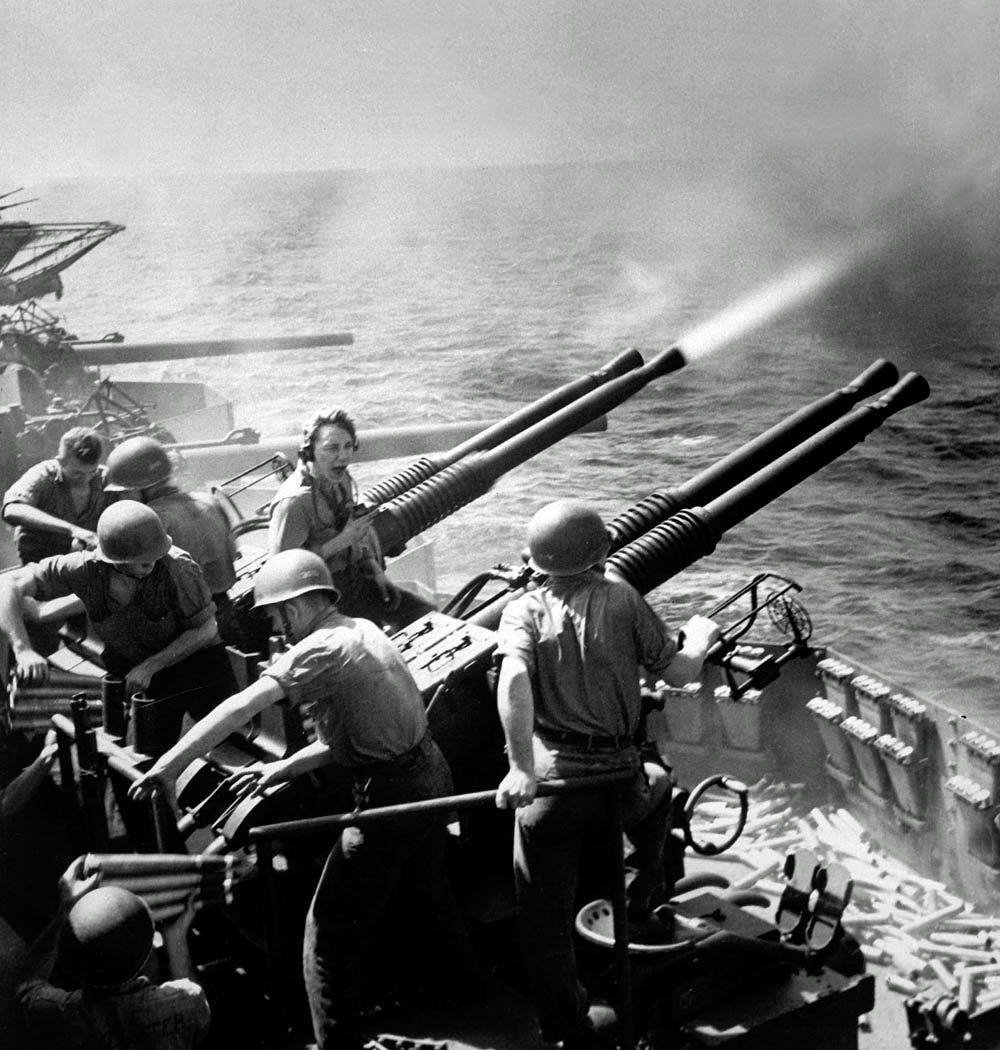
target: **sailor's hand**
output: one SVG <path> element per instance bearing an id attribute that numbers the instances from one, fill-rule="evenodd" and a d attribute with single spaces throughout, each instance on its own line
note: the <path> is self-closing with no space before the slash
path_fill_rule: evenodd
<path id="1" fill-rule="evenodd" d="M 144 692 L 149 686 L 155 671 L 146 660 L 132 667 L 125 675 L 125 689 L 127 696 L 139 692 Z"/>
<path id="2" fill-rule="evenodd" d="M 255 762 L 242 767 L 228 777 L 226 783 L 228 788 L 236 795 L 240 797 L 250 794 L 260 794 L 265 788 L 285 779 L 284 772 L 286 763 L 282 760 L 271 762 Z"/>
<path id="3" fill-rule="evenodd" d="M 130 800 L 137 801 L 143 801 L 149 799 L 155 794 L 161 794 L 172 800 L 175 778 L 161 768 L 155 765 L 131 784 L 128 792 Z"/>
<path id="4" fill-rule="evenodd" d="M 88 876 L 85 873 L 85 856 L 80 856 L 71 862 L 59 880 L 59 896 L 62 907 L 67 910 L 88 892 L 96 887 L 100 881 L 102 872 L 98 871 Z"/>
<path id="5" fill-rule="evenodd" d="M 697 648 L 707 651 L 719 638 L 721 634 L 721 628 L 712 620 L 705 616 L 695 615 L 688 620 L 683 629 L 686 646 Z"/>
<path id="6" fill-rule="evenodd" d="M 256 785 L 255 794 L 261 794 L 265 789 L 291 780 L 291 763 L 283 760 L 263 764 L 264 765 Z"/>
<path id="7" fill-rule="evenodd" d="M 374 519 L 375 511 L 373 510 L 352 518 L 348 520 L 340 534 L 344 539 L 349 541 L 350 545 L 354 545 L 364 539 L 370 528 Z"/>
<path id="8" fill-rule="evenodd" d="M 511 768 L 502 780 L 497 790 L 495 802 L 498 809 L 515 809 L 528 805 L 534 800 L 537 790 L 537 782 L 534 774 Z"/>
<path id="9" fill-rule="evenodd" d="M 92 531 L 74 525 L 71 531 L 71 549 L 75 551 L 96 549 L 97 545 L 97 535 Z"/>
<path id="10" fill-rule="evenodd" d="M 56 729 L 52 728 L 47 731 L 41 751 L 35 760 L 35 763 L 50 769 L 58 754 L 58 737 Z"/>
<path id="11" fill-rule="evenodd" d="M 181 940 L 186 939 L 196 913 L 198 900 L 198 891 L 193 891 L 184 899 L 184 910 L 174 917 L 165 922 L 162 927 L 162 934 L 164 941 Z"/>
<path id="12" fill-rule="evenodd" d="M 389 611 L 395 611 L 399 606 L 402 596 L 402 592 L 383 572 L 375 581 L 384 604 Z"/>
<path id="13" fill-rule="evenodd" d="M 46 658 L 31 648 L 16 652 L 17 672 L 17 677 L 22 684 L 29 685 L 39 685 L 48 680 L 50 672 L 50 666 Z"/>

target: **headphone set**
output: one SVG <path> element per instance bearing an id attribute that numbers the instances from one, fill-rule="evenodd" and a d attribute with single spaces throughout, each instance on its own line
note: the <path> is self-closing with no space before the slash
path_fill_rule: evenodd
<path id="1" fill-rule="evenodd" d="M 351 439 L 351 449 L 357 451 L 359 444 L 356 433 L 356 427 L 352 418 L 343 409 L 337 409 L 330 412 L 318 414 L 311 422 L 303 427 L 303 439 L 297 451 L 301 462 L 310 463 L 315 460 L 315 442 L 322 427 L 330 425 L 338 427 L 346 431 Z"/>

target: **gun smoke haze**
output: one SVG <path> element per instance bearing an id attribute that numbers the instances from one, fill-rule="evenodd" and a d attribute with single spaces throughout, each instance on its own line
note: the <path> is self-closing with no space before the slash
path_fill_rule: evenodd
<path id="1" fill-rule="evenodd" d="M 959 344 L 969 337 L 971 321 L 961 291 L 997 259 L 1000 230 L 997 184 L 1000 64 L 995 46 L 1000 16 L 986 4 L 772 4 L 740 19 L 740 4 L 702 13 L 703 75 L 693 79 L 681 55 L 679 75 L 666 79 L 659 110 L 666 117 L 659 141 L 678 143 L 663 167 L 665 184 L 658 201 L 649 184 L 637 187 L 647 206 L 645 237 L 621 263 L 620 306 L 601 318 L 596 334 L 668 343 L 697 321 L 667 275 L 675 275 L 678 253 L 691 271 L 728 269 L 731 280 L 717 310 L 788 267 L 790 255 L 810 243 L 810 257 L 822 258 L 842 242 L 883 236 L 889 250 L 846 273 L 838 294 L 813 297 L 805 308 L 831 337 L 852 340 L 855 333 L 838 329 L 842 303 L 864 297 L 874 326 L 919 361 L 921 347 Z M 686 210 L 684 225 L 713 231 L 708 257 L 693 258 L 677 238 L 676 209 Z M 686 199 L 676 192 L 676 182 L 701 183 Z M 731 34 L 739 23 L 740 42 Z"/>
<path id="2" fill-rule="evenodd" d="M 732 315 L 707 352 L 614 411 L 606 435 L 569 439 L 500 479 L 491 493 L 434 528 L 442 589 L 453 589 L 497 560 L 517 560 L 529 515 L 548 498 L 587 495 L 608 518 L 657 487 L 682 482 L 799 407 L 851 379 L 878 355 L 928 376 L 932 399 L 897 416 L 857 448 L 726 535 L 715 552 L 651 596 L 671 622 L 707 609 L 762 569 L 795 576 L 817 627 L 816 641 L 846 649 L 914 690 L 997 714 L 1000 619 L 997 356 L 1000 223 L 995 166 L 1000 154 L 1000 11 L 985 3 L 725 2 L 448 3 L 417 9 L 380 0 L 344 9 L 279 1 L 260 9 L 167 7 L 137 3 L 116 10 L 122 40 L 142 39 L 147 62 L 101 62 L 108 17 L 41 18 L 25 7 L 10 22 L 9 96 L 40 107 L 29 135 L 10 108 L 0 114 L 0 135 L 40 170 L 92 176 L 30 184 L 29 221 L 109 218 L 129 228 L 67 273 L 65 299 L 51 306 L 81 338 L 121 330 L 130 341 L 353 330 L 355 347 L 255 358 L 174 362 L 158 371 L 166 379 L 204 378 L 237 402 L 237 424 L 286 435 L 319 405 L 343 402 L 364 426 L 498 418 L 634 344 L 649 357 L 709 324 L 791 274 L 818 275 L 762 313 Z M 213 33 L 180 32 L 185 16 L 209 19 Z M 377 475 L 357 472 L 362 489 L 402 464 L 386 464 Z M 151 369 L 129 366 L 112 375 L 150 378 Z"/>
<path id="3" fill-rule="evenodd" d="M 120 330 L 132 341 L 353 329 L 356 343 L 349 348 L 105 369 L 113 377 L 203 378 L 237 402 L 237 426 L 255 426 L 266 435 L 290 434 L 317 406 L 343 403 L 365 427 L 502 417 L 556 386 L 602 365 L 628 342 L 637 342 L 648 360 L 669 341 L 591 337 L 619 275 L 624 245 L 635 243 L 644 230 L 638 211 L 624 212 L 615 227 L 611 207 L 649 179 L 647 165 L 613 164 L 429 173 L 360 173 L 67 182 L 44 186 L 43 199 L 66 215 L 107 215 L 129 225 L 125 233 L 72 269 L 58 312 L 82 338 Z M 963 294 L 966 320 L 978 329 L 975 342 L 951 342 L 947 359 L 919 362 L 932 386 L 932 399 L 893 418 L 865 442 L 728 533 L 714 552 L 650 596 L 671 623 L 712 606 L 758 571 L 782 572 L 800 582 L 819 642 L 844 648 L 909 687 L 963 707 L 996 710 L 1000 575 L 996 563 L 1000 501 L 995 465 L 1000 442 L 995 393 L 997 330 L 995 271 L 972 273 L 975 253 L 965 251 Z M 608 520 L 656 488 L 683 482 L 808 402 L 846 383 L 879 355 L 908 371 L 920 346 L 899 340 L 899 327 L 880 326 L 868 298 L 851 300 L 840 277 L 833 288 L 653 384 L 611 414 L 607 433 L 568 439 L 500 478 L 490 493 L 433 528 L 441 589 L 452 590 L 498 560 L 517 561 L 529 516 L 549 498 L 587 496 Z M 752 255 L 717 261 L 714 229 L 697 230 L 677 209 L 677 269 L 660 271 L 680 305 L 671 335 L 692 330 L 741 298 L 732 290 L 768 287 L 767 276 L 798 273 L 816 247 L 785 237 L 788 258 L 763 275 Z M 677 193 L 700 209 L 711 205 L 723 226 L 762 222 L 739 195 L 735 212 L 723 212 L 713 184 L 701 200 L 683 178 Z M 362 490 L 406 463 L 357 469 Z"/>
<path id="4" fill-rule="evenodd" d="M 689 361 L 696 360 L 750 334 L 758 328 L 780 319 L 785 314 L 823 294 L 861 257 L 861 249 L 855 249 L 844 252 L 831 252 L 825 257 L 805 263 L 724 309 L 700 324 L 682 334 L 677 341 Z"/>

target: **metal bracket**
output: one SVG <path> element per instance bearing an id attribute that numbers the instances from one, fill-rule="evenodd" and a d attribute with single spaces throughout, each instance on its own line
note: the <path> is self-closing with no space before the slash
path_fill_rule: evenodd
<path id="1" fill-rule="evenodd" d="M 817 870 L 815 883 L 818 894 L 805 934 L 806 943 L 810 949 L 820 951 L 829 946 L 833 941 L 837 933 L 843 913 L 850 900 L 853 888 L 853 882 L 846 868 L 838 862 L 833 862 Z"/>
<path id="2" fill-rule="evenodd" d="M 816 873 L 819 869 L 819 860 L 810 850 L 800 849 L 794 854 L 789 854 L 786 858 L 784 866 L 784 874 L 788 882 L 778 903 L 775 922 L 782 935 L 789 939 L 794 943 L 803 943 L 810 916 L 810 898 L 813 890 Z"/>
<path id="3" fill-rule="evenodd" d="M 840 925 L 840 920 L 852 894 L 853 882 L 846 868 L 836 861 L 824 867 L 810 850 L 801 849 L 786 857 L 784 872 L 788 882 L 778 904 L 775 922 L 784 937 L 793 943 L 805 944 L 810 951 L 823 951 L 834 941 Z"/>

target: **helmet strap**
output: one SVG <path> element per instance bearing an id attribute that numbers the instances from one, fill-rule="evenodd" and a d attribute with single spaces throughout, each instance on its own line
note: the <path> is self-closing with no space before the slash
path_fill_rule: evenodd
<path id="1" fill-rule="evenodd" d="M 138 490 L 142 501 L 147 504 L 162 495 L 175 489 L 172 480 L 172 475 L 168 475 L 168 477 L 142 488 Z"/>
<path id="2" fill-rule="evenodd" d="M 132 580 L 137 581 L 144 579 L 149 574 L 137 575 L 127 569 L 130 563 L 110 563 L 113 570 L 120 575 Z"/>
<path id="3" fill-rule="evenodd" d="M 292 624 L 288 614 L 288 601 L 277 602 L 277 614 L 282 626 L 282 631 L 285 637 L 288 642 L 294 642 L 295 639 Z"/>

